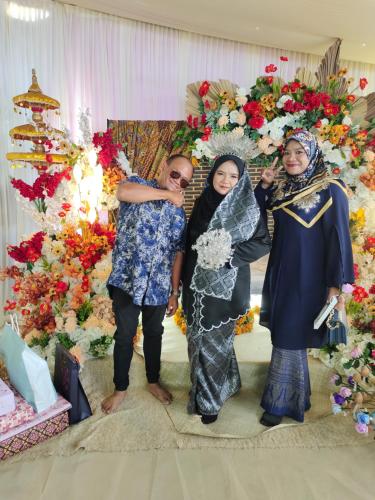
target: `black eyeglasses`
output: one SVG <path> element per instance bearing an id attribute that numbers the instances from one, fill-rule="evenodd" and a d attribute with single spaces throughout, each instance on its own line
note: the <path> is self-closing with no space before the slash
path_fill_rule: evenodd
<path id="1" fill-rule="evenodd" d="M 184 189 L 186 189 L 189 185 L 191 183 L 181 176 L 180 172 L 173 170 L 169 174 L 171 178 L 177 180 L 179 179 L 179 183 L 181 188 Z"/>

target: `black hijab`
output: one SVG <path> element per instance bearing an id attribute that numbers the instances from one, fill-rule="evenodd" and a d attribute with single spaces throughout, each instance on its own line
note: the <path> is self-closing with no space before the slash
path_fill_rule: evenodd
<path id="1" fill-rule="evenodd" d="M 201 196 L 196 200 L 192 214 L 189 221 L 188 242 L 190 245 L 194 244 L 197 238 L 207 230 L 209 223 L 217 208 L 226 196 L 218 193 L 213 186 L 213 178 L 218 168 L 224 163 L 228 161 L 233 161 L 237 166 L 239 174 L 239 178 L 241 178 L 245 169 L 245 162 L 235 155 L 227 154 L 217 158 L 215 161 L 206 181 L 206 187 Z"/>

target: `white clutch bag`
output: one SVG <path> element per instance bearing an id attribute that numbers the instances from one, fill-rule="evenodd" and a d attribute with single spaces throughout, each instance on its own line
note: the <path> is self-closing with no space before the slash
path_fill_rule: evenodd
<path id="1" fill-rule="evenodd" d="M 314 321 L 314 329 L 316 330 L 320 328 L 320 327 L 327 318 L 338 302 L 338 297 L 336 296 L 332 296 L 329 302 L 325 304 Z"/>

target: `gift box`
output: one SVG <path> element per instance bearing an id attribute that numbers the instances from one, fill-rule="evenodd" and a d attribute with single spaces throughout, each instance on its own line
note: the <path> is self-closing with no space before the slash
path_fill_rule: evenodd
<path id="1" fill-rule="evenodd" d="M 12 429 L 30 421 L 34 419 L 36 414 L 32 406 L 24 400 L 20 394 L 12 387 L 5 384 L 8 390 L 12 390 L 14 394 L 15 404 L 15 408 L 12 412 L 7 414 L 0 417 L 0 440 L 2 435 Z"/>
<path id="2" fill-rule="evenodd" d="M 68 411 L 71 407 L 70 403 L 58 394 L 57 402 L 46 410 L 38 414 L 34 414 L 34 418 L 29 421 L 11 429 L 7 432 L 0 434 L 0 460 L 4 460 L 39 443 L 40 443 L 60 433 L 67 428 L 69 424 Z"/>
<path id="3" fill-rule="evenodd" d="M 0 416 L 6 415 L 14 411 L 16 407 L 14 395 L 12 391 L 4 381 L 0 377 Z M 0 430 L 1 433 L 1 427 Z"/>

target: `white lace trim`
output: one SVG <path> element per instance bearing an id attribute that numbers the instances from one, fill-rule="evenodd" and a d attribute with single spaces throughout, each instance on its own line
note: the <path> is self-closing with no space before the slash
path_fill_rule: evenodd
<path id="1" fill-rule="evenodd" d="M 197 316 L 198 329 L 198 333 L 209 332 L 215 329 L 220 328 L 224 325 L 228 324 L 231 321 L 236 321 L 246 314 L 248 314 L 252 307 L 247 308 L 244 313 L 237 315 L 237 317 L 229 317 L 226 321 L 222 321 L 217 325 L 212 325 L 209 329 L 205 328 L 202 324 L 203 314 L 202 315 L 203 306 L 202 301 L 204 297 L 203 295 L 194 294 L 194 300 L 192 306 L 192 310 L 193 310 L 192 314 L 193 322 L 189 324 L 187 320 L 186 321 L 187 327 L 192 327 L 195 322 L 194 320 Z M 195 305 L 196 301 L 198 301 L 198 306 Z"/>

